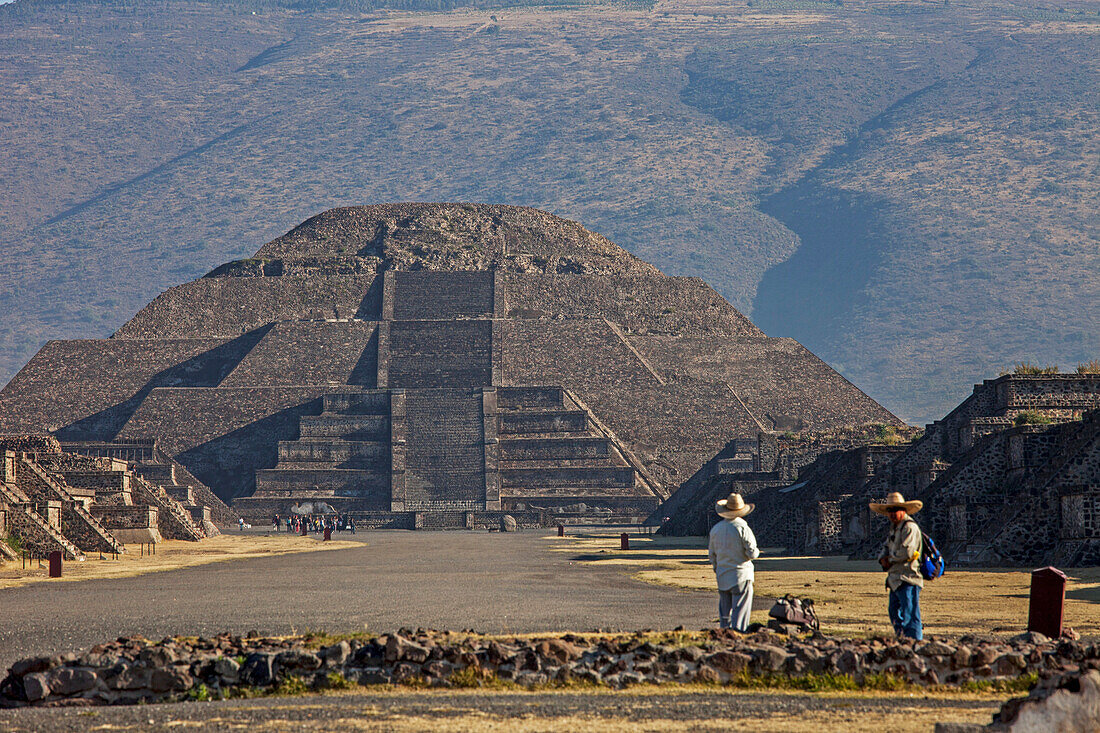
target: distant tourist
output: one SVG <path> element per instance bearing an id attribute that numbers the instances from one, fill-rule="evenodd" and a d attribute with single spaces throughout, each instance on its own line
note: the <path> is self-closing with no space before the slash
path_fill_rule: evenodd
<path id="1" fill-rule="evenodd" d="M 754 505 L 745 503 L 741 495 L 732 492 L 726 499 L 719 500 L 716 504 L 716 511 L 723 519 L 712 528 L 709 539 L 709 558 L 715 573 L 719 594 L 719 623 L 721 628 L 745 632 L 748 628 L 753 599 L 754 567 L 752 561 L 759 556 L 756 538 L 744 518 L 753 511 Z"/>
<path id="2" fill-rule="evenodd" d="M 239 531 L 243 532 L 244 528 L 244 523 L 245 525 L 243 518 L 239 517 L 238 519 Z"/>
<path id="3" fill-rule="evenodd" d="M 885 503 L 870 503 L 870 509 L 889 518 L 892 528 L 879 558 L 879 563 L 887 573 L 886 586 L 889 592 L 888 611 L 896 636 L 921 640 L 923 635 L 919 599 L 924 582 L 919 567 L 922 548 L 922 532 L 910 515 L 919 511 L 923 505 L 919 500 L 905 501 L 901 493 L 893 492 L 887 496 Z"/>
<path id="4" fill-rule="evenodd" d="M 276 514 L 273 518 L 273 531 L 278 531 L 280 524 L 280 517 Z"/>

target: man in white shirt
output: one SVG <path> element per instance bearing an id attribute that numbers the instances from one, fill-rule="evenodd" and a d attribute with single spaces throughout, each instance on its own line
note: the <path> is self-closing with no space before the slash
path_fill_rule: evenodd
<path id="1" fill-rule="evenodd" d="M 728 497 L 716 503 L 716 510 L 723 519 L 712 528 L 709 539 L 709 558 L 715 572 L 719 593 L 719 617 L 720 627 L 745 632 L 749 624 L 753 598 L 754 568 L 752 561 L 760 555 L 754 534 L 744 519 L 755 508 L 753 504 L 746 504 L 739 493 L 731 493 Z"/>

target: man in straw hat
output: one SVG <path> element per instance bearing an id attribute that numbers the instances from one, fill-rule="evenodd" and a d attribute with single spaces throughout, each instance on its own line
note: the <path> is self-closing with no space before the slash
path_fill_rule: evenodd
<path id="1" fill-rule="evenodd" d="M 719 627 L 744 632 L 748 628 L 753 598 L 754 567 L 752 561 L 759 556 L 756 539 L 744 518 L 754 510 L 754 504 L 746 504 L 740 494 L 733 493 L 716 503 L 716 511 L 723 518 L 711 530 L 709 540 L 709 558 L 715 572 L 719 591 Z"/>
<path id="2" fill-rule="evenodd" d="M 886 585 L 889 591 L 888 611 L 897 636 L 922 640 L 922 624 L 919 603 L 920 592 L 924 583 L 919 567 L 922 548 L 922 532 L 910 515 L 920 510 L 923 505 L 920 500 L 906 501 L 899 492 L 891 492 L 884 503 L 870 503 L 870 509 L 889 518 L 892 528 L 879 558 L 879 563 L 887 572 Z"/>

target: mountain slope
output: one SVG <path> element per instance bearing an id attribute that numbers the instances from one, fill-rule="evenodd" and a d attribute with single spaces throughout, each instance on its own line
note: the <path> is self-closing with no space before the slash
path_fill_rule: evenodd
<path id="1" fill-rule="evenodd" d="M 1069 5 L 1064 13 L 1033 6 L 954 2 L 948 7 L 860 1 L 658 5 L 654 8 L 516 9 L 422 13 L 287 10 L 260 4 L 167 1 L 156 5 L 92 2 L 30 3 L 16 14 L 0 7 L 0 85 L 15 92 L 0 99 L 0 314 L 0 383 L 47 339 L 107 335 L 160 290 L 249 253 L 320 209 L 384 201 L 467 200 L 535 206 L 583 222 L 668 273 L 702 276 L 772 335 L 796 337 L 897 413 L 914 421 L 936 417 L 977 379 L 1019 359 L 1073 363 L 1097 355 L 1097 29 L 1095 5 Z"/>

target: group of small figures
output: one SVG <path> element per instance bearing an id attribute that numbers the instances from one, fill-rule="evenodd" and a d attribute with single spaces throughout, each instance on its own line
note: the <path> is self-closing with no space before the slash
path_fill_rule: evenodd
<path id="1" fill-rule="evenodd" d="M 349 516 L 343 516 L 337 514 L 328 516 L 314 515 L 294 515 L 283 518 L 278 515 L 273 516 L 272 529 L 278 532 L 284 525 L 287 532 L 300 533 L 304 530 L 311 532 L 322 532 L 327 529 L 331 531 L 348 531 L 354 534 L 356 530 L 353 519 Z"/>

